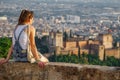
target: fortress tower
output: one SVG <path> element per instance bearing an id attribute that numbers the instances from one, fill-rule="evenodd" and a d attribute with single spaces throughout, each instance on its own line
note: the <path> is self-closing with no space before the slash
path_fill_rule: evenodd
<path id="1" fill-rule="evenodd" d="M 60 32 L 51 32 L 49 38 L 49 45 L 52 46 L 57 47 L 55 46 L 62 47 L 63 47 L 63 34 Z"/>
<path id="2" fill-rule="evenodd" d="M 105 49 L 109 49 L 113 48 L 113 41 L 112 34 L 99 34 L 98 38 L 102 46 L 103 44 L 105 48 Z"/>
<path id="3" fill-rule="evenodd" d="M 54 51 L 56 51 L 56 53 L 59 53 L 61 48 L 63 48 L 63 34 L 61 32 L 53 32 L 54 31 L 50 32 L 50 34 L 49 34 L 48 43 L 49 43 L 49 52 L 53 53 Z M 57 51 L 56 50 L 57 50 Z"/>
<path id="4" fill-rule="evenodd" d="M 63 34 L 61 32 L 57 32 L 55 35 L 55 46 L 63 47 Z"/>

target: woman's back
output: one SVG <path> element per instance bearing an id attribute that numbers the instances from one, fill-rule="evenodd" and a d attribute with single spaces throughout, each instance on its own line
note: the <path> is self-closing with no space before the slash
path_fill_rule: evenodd
<path id="1" fill-rule="evenodd" d="M 27 25 L 18 25 L 14 33 L 12 41 L 14 47 L 15 41 L 15 37 L 18 39 L 19 34 L 20 35 L 19 42 L 21 47 L 23 48 L 21 49 L 27 49 L 28 41 L 27 33 L 24 31 L 21 33 L 21 36 L 20 33 L 26 26 L 27 28 Z"/>

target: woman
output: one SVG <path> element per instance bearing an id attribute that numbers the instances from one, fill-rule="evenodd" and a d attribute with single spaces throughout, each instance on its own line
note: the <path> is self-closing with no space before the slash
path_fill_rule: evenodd
<path id="1" fill-rule="evenodd" d="M 40 59 L 41 57 L 38 53 L 35 43 L 35 38 L 34 40 L 35 34 L 35 29 L 32 25 L 33 21 L 33 12 L 28 10 L 22 10 L 21 14 L 20 15 L 18 20 L 18 24 L 15 29 L 14 32 L 13 39 L 12 40 L 12 44 L 10 48 L 6 59 L 2 58 L 4 59 L 0 60 L 0 65 L 4 63 L 8 62 L 9 59 L 11 55 L 14 55 L 12 54 L 15 48 L 14 47 L 16 46 L 14 46 L 16 42 L 16 40 L 15 42 L 16 38 L 19 38 L 19 41 L 18 41 L 22 48 L 23 49 L 27 50 L 28 44 L 30 48 L 33 56 L 40 67 L 44 67 L 45 63 L 46 62 L 41 62 Z M 26 61 L 27 60 L 27 56 L 25 56 L 23 60 L 24 61 Z M 21 57 L 19 60 L 16 58 L 20 58 L 19 57 L 15 57 L 18 62 L 19 61 L 21 61 Z M 13 54 L 16 55 L 16 54 L 17 53 Z"/>

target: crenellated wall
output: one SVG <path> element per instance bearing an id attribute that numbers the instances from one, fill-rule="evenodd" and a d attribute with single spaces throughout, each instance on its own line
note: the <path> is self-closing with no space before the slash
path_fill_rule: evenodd
<path id="1" fill-rule="evenodd" d="M 1 66 L 0 67 L 0 80 L 120 80 L 120 67 L 111 67 L 103 66 L 87 65 L 74 64 L 64 63 L 48 63 L 45 68 L 39 68 L 37 64 L 24 63 L 18 62 L 10 62 L 5 64 Z"/>

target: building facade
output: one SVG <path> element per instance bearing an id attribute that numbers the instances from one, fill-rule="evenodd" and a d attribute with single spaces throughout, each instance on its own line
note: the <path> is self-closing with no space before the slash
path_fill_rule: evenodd
<path id="1" fill-rule="evenodd" d="M 120 58 L 120 46 L 118 45 L 120 45 L 118 42 L 117 47 L 113 47 L 113 39 L 111 34 L 99 34 L 97 38 L 98 39 L 92 40 L 86 40 L 74 39 L 74 38 L 70 40 L 64 41 L 63 43 L 63 38 L 61 37 L 63 37 L 62 33 L 51 33 L 49 40 L 49 43 L 53 45 L 51 46 L 54 46 L 54 52 L 55 50 L 56 54 L 60 55 L 58 54 L 74 54 L 78 55 L 78 53 L 83 54 L 83 53 L 87 54 L 91 54 L 99 56 L 100 61 L 101 60 L 103 60 L 108 56 L 114 56 L 116 58 Z"/>

